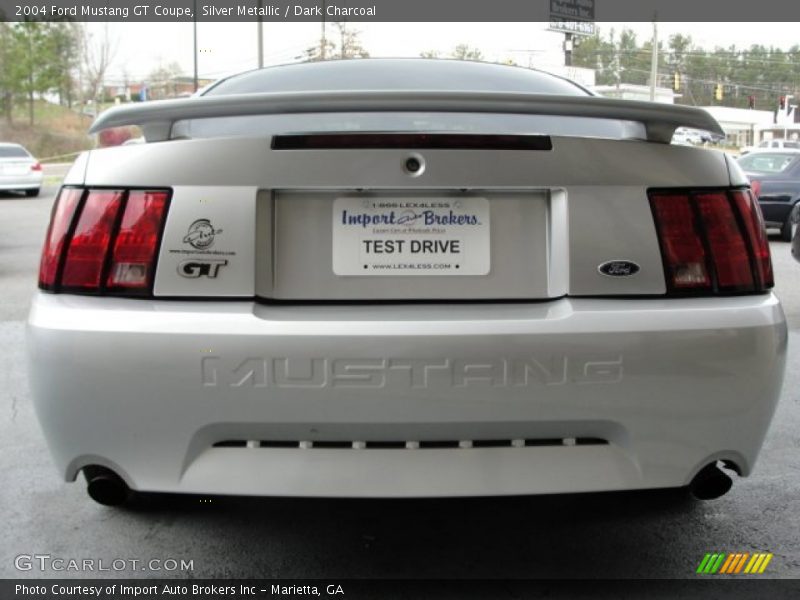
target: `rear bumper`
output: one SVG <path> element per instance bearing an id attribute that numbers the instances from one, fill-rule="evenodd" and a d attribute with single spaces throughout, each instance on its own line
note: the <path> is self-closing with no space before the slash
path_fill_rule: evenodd
<path id="1" fill-rule="evenodd" d="M 84 465 L 97 464 L 115 469 L 134 489 L 149 491 L 266 495 L 393 497 L 523 494 L 685 486 L 702 466 L 715 459 L 732 460 L 745 476 L 751 471 L 776 406 L 783 377 L 787 335 L 784 315 L 774 295 L 708 299 L 648 300 L 563 299 L 545 303 L 486 305 L 320 306 L 267 306 L 248 302 L 145 301 L 37 294 L 28 327 L 29 371 L 36 409 L 59 471 L 70 481 Z M 496 447 L 361 449 L 362 442 L 427 442 L 440 441 L 530 440 Z M 319 442 L 355 442 L 356 449 L 312 447 Z M 259 442 L 303 442 L 302 447 L 263 447 Z M 572 438 L 608 441 L 602 445 L 569 445 Z M 218 442 L 247 443 L 251 447 L 217 447 Z"/>
<path id="2" fill-rule="evenodd" d="M 6 176 L 0 175 L 0 190 L 23 190 L 40 188 L 43 181 L 43 174 L 40 172 L 32 172 L 26 175 Z"/>
<path id="3" fill-rule="evenodd" d="M 759 203 L 765 222 L 768 227 L 782 227 L 786 220 L 790 215 L 795 206 L 789 202 L 760 202 Z"/>

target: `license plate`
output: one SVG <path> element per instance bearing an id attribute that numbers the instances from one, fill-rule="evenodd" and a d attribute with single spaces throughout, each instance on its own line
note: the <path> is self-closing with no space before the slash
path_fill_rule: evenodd
<path id="1" fill-rule="evenodd" d="M 10 165 L 0 165 L 0 175 L 12 176 L 15 175 L 24 175 L 27 171 L 26 166 Z"/>
<path id="2" fill-rule="evenodd" d="M 488 199 L 483 198 L 374 198 L 340 197 L 333 202 L 333 271 L 338 276 L 436 276 L 445 275 L 476 276 L 489 274 L 490 268 L 490 212 Z"/>

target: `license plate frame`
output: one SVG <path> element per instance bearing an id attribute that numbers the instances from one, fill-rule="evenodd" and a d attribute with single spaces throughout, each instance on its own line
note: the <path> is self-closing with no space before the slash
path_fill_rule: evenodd
<path id="1" fill-rule="evenodd" d="M 332 214 L 332 269 L 337 276 L 484 276 L 489 274 L 491 267 L 490 203 L 485 197 L 368 197 L 340 196 L 334 200 Z"/>

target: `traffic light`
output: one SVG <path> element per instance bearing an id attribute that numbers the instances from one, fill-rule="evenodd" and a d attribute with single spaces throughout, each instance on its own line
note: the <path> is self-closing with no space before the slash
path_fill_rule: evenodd
<path id="1" fill-rule="evenodd" d="M 754 109 L 755 107 L 755 96 L 753 95 L 749 95 L 748 98 L 748 108 L 750 109 Z"/>
<path id="2" fill-rule="evenodd" d="M 723 98 L 723 88 L 722 84 L 716 84 L 714 92 L 714 97 L 717 101 L 721 101 Z"/>
<path id="3" fill-rule="evenodd" d="M 786 106 L 786 97 L 782 95 L 779 98 L 779 106 L 780 110 L 785 110 Z"/>
<path id="4" fill-rule="evenodd" d="M 673 81 L 673 90 L 675 91 L 679 91 L 681 86 L 681 80 L 680 73 L 677 71 L 674 72 Z"/>

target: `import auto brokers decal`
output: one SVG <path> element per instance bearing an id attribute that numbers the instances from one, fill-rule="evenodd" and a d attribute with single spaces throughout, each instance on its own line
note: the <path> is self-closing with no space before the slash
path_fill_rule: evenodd
<path id="1" fill-rule="evenodd" d="M 390 199 L 342 197 L 336 199 L 333 206 L 333 272 L 341 276 L 464 275 L 487 275 L 490 270 L 490 215 L 488 199 L 475 197 L 451 198 L 394 198 Z"/>
<path id="2" fill-rule="evenodd" d="M 182 243 L 193 249 L 170 249 L 169 252 L 173 254 L 198 255 L 235 256 L 236 252 L 217 249 L 213 250 L 212 249 L 218 236 L 223 233 L 223 229 L 214 227 L 210 220 L 206 218 L 201 218 L 193 221 L 188 227 L 187 232 L 182 239 Z M 179 267 L 179 271 L 183 276 L 192 277 L 196 276 L 186 271 L 182 271 Z M 220 263 L 227 266 L 227 261 L 205 261 L 212 263 Z M 214 270 L 214 275 L 209 275 L 215 277 L 219 267 L 218 265 Z M 182 263 L 183 266 L 188 263 Z"/>
<path id="3" fill-rule="evenodd" d="M 215 229 L 209 219 L 197 219 L 189 227 L 187 234 L 183 237 L 183 242 L 189 244 L 193 247 L 201 250 L 208 249 L 213 245 L 216 234 L 222 233 L 222 229 Z"/>

